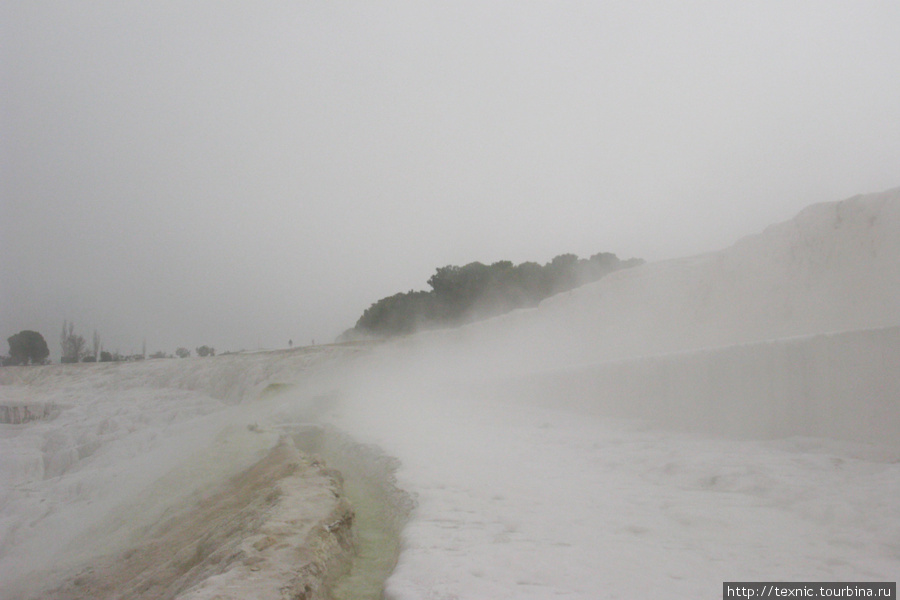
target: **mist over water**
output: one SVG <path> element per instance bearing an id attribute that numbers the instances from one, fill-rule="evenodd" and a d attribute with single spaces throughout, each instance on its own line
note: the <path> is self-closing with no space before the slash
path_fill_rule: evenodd
<path id="1" fill-rule="evenodd" d="M 844 581 L 889 580 L 899 571 L 900 451 L 896 441 L 900 412 L 900 189 L 809 209 L 717 253 L 637 267 L 549 299 L 539 306 L 454 330 L 434 331 L 372 346 L 335 346 L 123 365 L 72 365 L 0 370 L 2 404 L 33 407 L 48 418 L 1 426 L 3 485 L 0 509 L 0 574 L 8 600 L 30 597 L 47 573 L 81 573 L 93 557 L 116 556 L 159 522 L 260 460 L 290 431 L 330 431 L 373 459 L 347 476 L 386 482 L 398 555 L 383 590 L 391 599 L 665 597 L 714 597 L 728 580 Z M 168 597 L 205 598 L 234 593 L 237 567 Z M 310 497 L 296 517 L 318 505 Z M 342 453 L 330 460 L 339 469 Z"/>

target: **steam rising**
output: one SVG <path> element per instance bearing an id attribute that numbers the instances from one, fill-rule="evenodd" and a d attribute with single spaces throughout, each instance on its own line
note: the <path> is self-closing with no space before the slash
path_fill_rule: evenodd
<path id="1" fill-rule="evenodd" d="M 0 370 L 5 405 L 53 406 L 46 418 L 3 427 L 0 575 L 10 590 L 28 589 L 45 570 L 77 569 L 92 557 L 114 555 L 166 512 L 250 465 L 273 447 L 282 432 L 304 424 L 326 425 L 391 464 L 385 476 L 415 507 L 401 534 L 399 559 L 384 588 L 391 599 L 485 597 L 497 598 L 712 597 L 725 580 L 890 580 L 900 567 L 895 541 L 900 533 L 900 450 L 896 443 L 900 382 L 900 189 L 811 207 L 720 252 L 639 266 L 545 301 L 539 306 L 455 330 L 435 331 L 372 347 L 338 346 L 123 365 L 77 365 Z M 282 393 L 260 394 L 273 382 Z M 227 585 L 202 592 L 229 594 Z"/>

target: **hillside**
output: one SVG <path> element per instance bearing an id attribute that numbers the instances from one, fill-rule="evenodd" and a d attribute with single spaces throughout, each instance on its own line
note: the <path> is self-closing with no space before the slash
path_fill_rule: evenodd
<path id="1" fill-rule="evenodd" d="M 559 366 L 663 354 L 804 335 L 900 325 L 900 188 L 889 191 L 810 206 L 792 219 L 745 238 L 725 250 L 687 258 L 652 263 L 612 273 L 601 280 L 545 300 L 536 309 L 524 309 L 443 337 L 474 348 L 473 362 L 517 362 L 527 368 Z"/>

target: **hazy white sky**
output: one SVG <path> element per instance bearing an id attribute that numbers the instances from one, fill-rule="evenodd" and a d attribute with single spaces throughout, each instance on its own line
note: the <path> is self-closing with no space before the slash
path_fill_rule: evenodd
<path id="1" fill-rule="evenodd" d="M 0 341 L 25 328 L 41 331 L 58 356 L 58 332 L 67 318 L 87 339 L 96 328 L 110 351 L 166 350 L 209 344 L 221 351 L 332 340 L 380 296 L 421 288 L 437 266 L 501 260 L 546 262 L 557 254 L 607 251 L 654 260 L 718 249 L 816 202 L 900 186 L 900 3 L 892 1 L 631 2 L 163 2 L 43 2 L 0 2 Z"/>

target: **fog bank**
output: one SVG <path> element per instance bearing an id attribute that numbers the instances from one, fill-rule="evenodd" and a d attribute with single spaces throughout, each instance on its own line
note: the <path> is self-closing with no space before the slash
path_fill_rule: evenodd
<path id="1" fill-rule="evenodd" d="M 0 578 L 17 583 L 78 564 L 90 556 L 116 556 L 147 527 L 270 452 L 288 427 L 311 426 L 337 431 L 382 466 L 368 470 L 409 501 L 410 518 L 399 531 L 397 565 L 383 586 L 391 600 L 490 598 L 714 597 L 725 580 L 887 581 L 900 571 L 900 506 L 900 450 L 896 443 L 900 373 L 900 193 L 899 189 L 807 208 L 796 217 L 716 253 L 640 266 L 546 300 L 538 306 L 455 330 L 435 331 L 370 346 L 340 346 L 125 364 L 0 368 L 0 399 L 17 422 L 0 424 Z"/>

